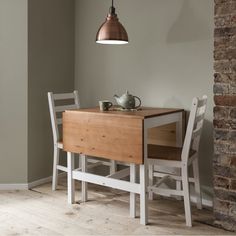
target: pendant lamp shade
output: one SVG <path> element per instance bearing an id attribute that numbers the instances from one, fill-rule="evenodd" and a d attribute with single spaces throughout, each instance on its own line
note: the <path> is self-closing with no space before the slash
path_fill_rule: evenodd
<path id="1" fill-rule="evenodd" d="M 115 9 L 113 6 L 113 0 L 112 2 L 112 6 L 108 15 L 105 22 L 102 24 L 97 33 L 96 38 L 96 43 L 105 44 L 127 44 L 128 42 L 128 35 L 125 29 L 121 23 L 120 23 L 116 13 L 115 14 Z"/>

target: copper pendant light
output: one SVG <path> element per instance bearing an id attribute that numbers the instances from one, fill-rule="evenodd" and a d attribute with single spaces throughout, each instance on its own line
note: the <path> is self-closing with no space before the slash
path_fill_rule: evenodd
<path id="1" fill-rule="evenodd" d="M 112 5 L 110 8 L 109 14 L 107 16 L 106 20 L 99 29 L 96 36 L 96 43 L 105 44 L 127 44 L 128 42 L 128 35 L 125 29 L 121 23 L 120 23 L 116 13 L 115 14 L 115 9 L 113 4 L 113 0 L 112 1 Z"/>

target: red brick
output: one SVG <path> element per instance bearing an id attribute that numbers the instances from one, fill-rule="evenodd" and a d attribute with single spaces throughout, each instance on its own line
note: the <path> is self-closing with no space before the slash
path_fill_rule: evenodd
<path id="1" fill-rule="evenodd" d="M 236 154 L 234 157 L 233 155 L 230 159 L 230 165 L 232 168 L 236 168 Z"/>
<path id="2" fill-rule="evenodd" d="M 219 141 L 214 140 L 214 153 L 217 154 L 230 154 L 229 151 L 229 144 L 227 142 Z"/>
<path id="3" fill-rule="evenodd" d="M 232 85 L 236 85 L 236 73 L 233 73 L 229 74 L 229 80 L 230 78 L 229 83 Z"/>
<path id="4" fill-rule="evenodd" d="M 225 27 L 232 27 L 232 22 L 233 22 L 231 18 L 233 17 L 230 15 L 225 15 L 223 16 L 219 15 L 221 16 L 216 16 L 214 22 L 215 22 L 215 26 L 216 28 Z"/>
<path id="5" fill-rule="evenodd" d="M 236 168 L 234 167 L 230 167 L 230 178 L 232 179 L 236 179 Z"/>
<path id="6" fill-rule="evenodd" d="M 230 154 L 218 154 L 216 155 L 215 153 L 213 161 L 213 165 L 216 166 L 228 167 L 230 168 L 229 172 L 231 172 L 232 172 L 231 169 L 236 169 L 236 155 Z M 232 178 L 232 174 L 230 173 L 230 174 Z M 221 177 L 221 174 L 220 175 Z"/>
<path id="7" fill-rule="evenodd" d="M 231 179 L 230 188 L 230 189 L 235 190 L 236 190 L 236 179 Z"/>
<path id="8" fill-rule="evenodd" d="M 222 48 L 224 49 L 218 49 L 214 51 L 214 59 L 217 60 L 227 60 L 236 59 L 236 51 L 235 47 L 233 50 L 232 48 L 228 49 Z"/>
<path id="9" fill-rule="evenodd" d="M 233 154 L 236 155 L 236 143 L 234 139 L 234 137 L 231 137 L 228 141 L 229 147 L 228 152 L 229 150 L 229 153 L 233 155 Z"/>
<path id="10" fill-rule="evenodd" d="M 234 202 L 231 202 L 229 208 L 229 216 L 231 216 L 236 222 L 236 202 L 232 203 Z"/>
<path id="11" fill-rule="evenodd" d="M 231 119 L 236 119 L 236 108 L 233 108 L 229 110 L 229 115 Z"/>
<path id="12" fill-rule="evenodd" d="M 231 84 L 233 85 L 229 85 L 229 94 L 232 95 L 236 95 L 236 84 Z"/>
<path id="13" fill-rule="evenodd" d="M 219 73 L 215 73 L 214 76 L 214 82 L 217 83 L 230 83 L 231 81 L 230 75 L 228 74 Z"/>
<path id="14" fill-rule="evenodd" d="M 219 212 L 214 212 L 215 219 L 214 224 L 215 226 L 223 228 L 229 231 L 236 231 L 236 226 L 234 218 L 233 218 L 230 216 L 218 213 Z"/>
<path id="15" fill-rule="evenodd" d="M 227 141 L 229 138 L 229 130 L 225 129 L 215 129 L 214 132 L 214 139 L 216 140 Z"/>
<path id="16" fill-rule="evenodd" d="M 228 129 L 235 130 L 236 130 L 236 120 L 232 120 L 218 119 L 214 119 L 213 122 L 214 128 Z"/>
<path id="17" fill-rule="evenodd" d="M 230 168 L 228 167 L 226 167 L 218 165 L 214 165 L 213 167 L 214 181 L 214 186 L 218 187 L 227 188 L 229 187 L 229 181 L 228 177 L 230 177 Z"/>
<path id="18" fill-rule="evenodd" d="M 236 202 L 236 193 L 235 191 L 231 191 L 227 189 L 225 189 L 214 187 L 214 193 L 217 198 L 221 200 L 226 201 Z"/>
<path id="19" fill-rule="evenodd" d="M 236 2 L 234 1 L 229 1 L 225 2 L 220 2 L 219 4 L 215 4 L 215 15 L 224 15 L 233 13 L 236 9 Z"/>
<path id="20" fill-rule="evenodd" d="M 236 31 L 236 27 L 229 27 L 225 28 L 215 28 L 214 32 L 214 36 L 217 37 L 230 37 L 234 35 L 235 35 Z"/>
<path id="21" fill-rule="evenodd" d="M 229 84 L 223 83 L 215 83 L 213 89 L 214 94 L 221 95 L 229 94 L 230 86 Z"/>
<path id="22" fill-rule="evenodd" d="M 230 114 L 230 111 L 228 107 L 220 106 L 215 106 L 214 109 L 214 118 L 219 120 L 220 119 L 228 119 Z"/>
<path id="23" fill-rule="evenodd" d="M 228 131 L 228 137 L 231 142 L 235 144 L 236 144 L 236 131 L 235 130 L 232 130 Z"/>
<path id="24" fill-rule="evenodd" d="M 229 60 L 224 60 L 226 61 L 216 61 L 214 64 L 214 68 L 215 72 L 222 73 L 231 73 L 231 64 Z"/>
<path id="25" fill-rule="evenodd" d="M 236 46 L 236 35 L 232 36 L 230 36 L 229 39 L 229 46 L 233 48 L 235 48 Z"/>
<path id="26" fill-rule="evenodd" d="M 213 182 L 215 187 L 223 188 L 225 189 L 229 189 L 230 183 L 230 179 L 225 177 L 219 176 L 216 175 L 216 173 L 214 173 L 214 177 Z M 227 167 L 223 167 L 223 168 L 227 168 L 228 169 Z M 217 174 L 221 174 L 222 173 L 217 173 Z"/>
<path id="27" fill-rule="evenodd" d="M 216 5 L 219 4 L 226 3 L 230 0 L 214 0 L 214 1 Z"/>
<path id="28" fill-rule="evenodd" d="M 215 104 L 221 106 L 236 106 L 236 96 L 230 95 L 223 96 L 219 95 L 215 95 L 214 98 Z"/>
<path id="29" fill-rule="evenodd" d="M 236 47 L 236 35 L 229 30 L 231 29 L 226 30 L 222 29 L 216 29 L 215 32 L 215 34 L 220 33 L 226 35 L 221 36 L 223 35 L 214 38 L 214 50 L 225 50 L 230 49 L 228 48 L 235 49 Z"/>
<path id="30" fill-rule="evenodd" d="M 227 36 L 225 37 L 216 37 L 214 40 L 214 47 L 215 51 L 218 50 L 225 50 L 229 48 L 230 46 L 231 48 L 233 44 L 232 40 L 232 36 Z"/>
<path id="31" fill-rule="evenodd" d="M 236 73 L 236 60 L 234 59 L 233 58 L 230 64 L 232 65 L 230 65 L 231 71 L 232 73 Z"/>
<path id="32" fill-rule="evenodd" d="M 215 198 L 213 203 L 214 207 L 214 210 L 222 214 L 226 214 L 225 215 L 229 214 L 229 212 L 230 202 L 226 201 L 223 201 L 219 199 Z"/>

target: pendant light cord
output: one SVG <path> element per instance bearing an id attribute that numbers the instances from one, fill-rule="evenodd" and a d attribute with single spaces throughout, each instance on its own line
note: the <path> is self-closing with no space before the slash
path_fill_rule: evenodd
<path id="1" fill-rule="evenodd" d="M 110 14 L 115 15 L 115 9 L 114 4 L 114 0 L 112 0 L 112 5 L 110 9 Z"/>

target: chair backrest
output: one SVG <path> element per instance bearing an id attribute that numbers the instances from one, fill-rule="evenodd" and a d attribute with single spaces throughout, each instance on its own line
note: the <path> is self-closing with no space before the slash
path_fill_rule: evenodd
<path id="1" fill-rule="evenodd" d="M 49 107 L 53 136 L 54 145 L 56 145 L 58 141 L 60 141 L 59 125 L 62 125 L 62 115 L 60 114 L 66 110 L 75 109 L 79 109 L 80 107 L 78 91 L 76 89 L 75 91 L 71 93 L 67 93 L 55 94 L 51 92 L 48 92 L 48 99 Z M 59 103 L 63 103 L 63 102 L 67 104 L 66 105 L 62 105 Z M 73 101 L 69 104 L 68 105 L 68 101 L 72 101 L 71 100 Z"/>
<path id="2" fill-rule="evenodd" d="M 190 154 L 190 150 L 195 150 L 193 151 L 198 152 L 201 134 L 202 129 L 203 125 L 206 108 L 207 101 L 207 97 L 205 94 L 202 98 L 203 99 L 196 98 L 198 97 L 193 98 L 192 105 L 191 109 L 188 123 L 182 152 L 182 160 L 186 163 L 188 162 L 189 154 Z"/>

